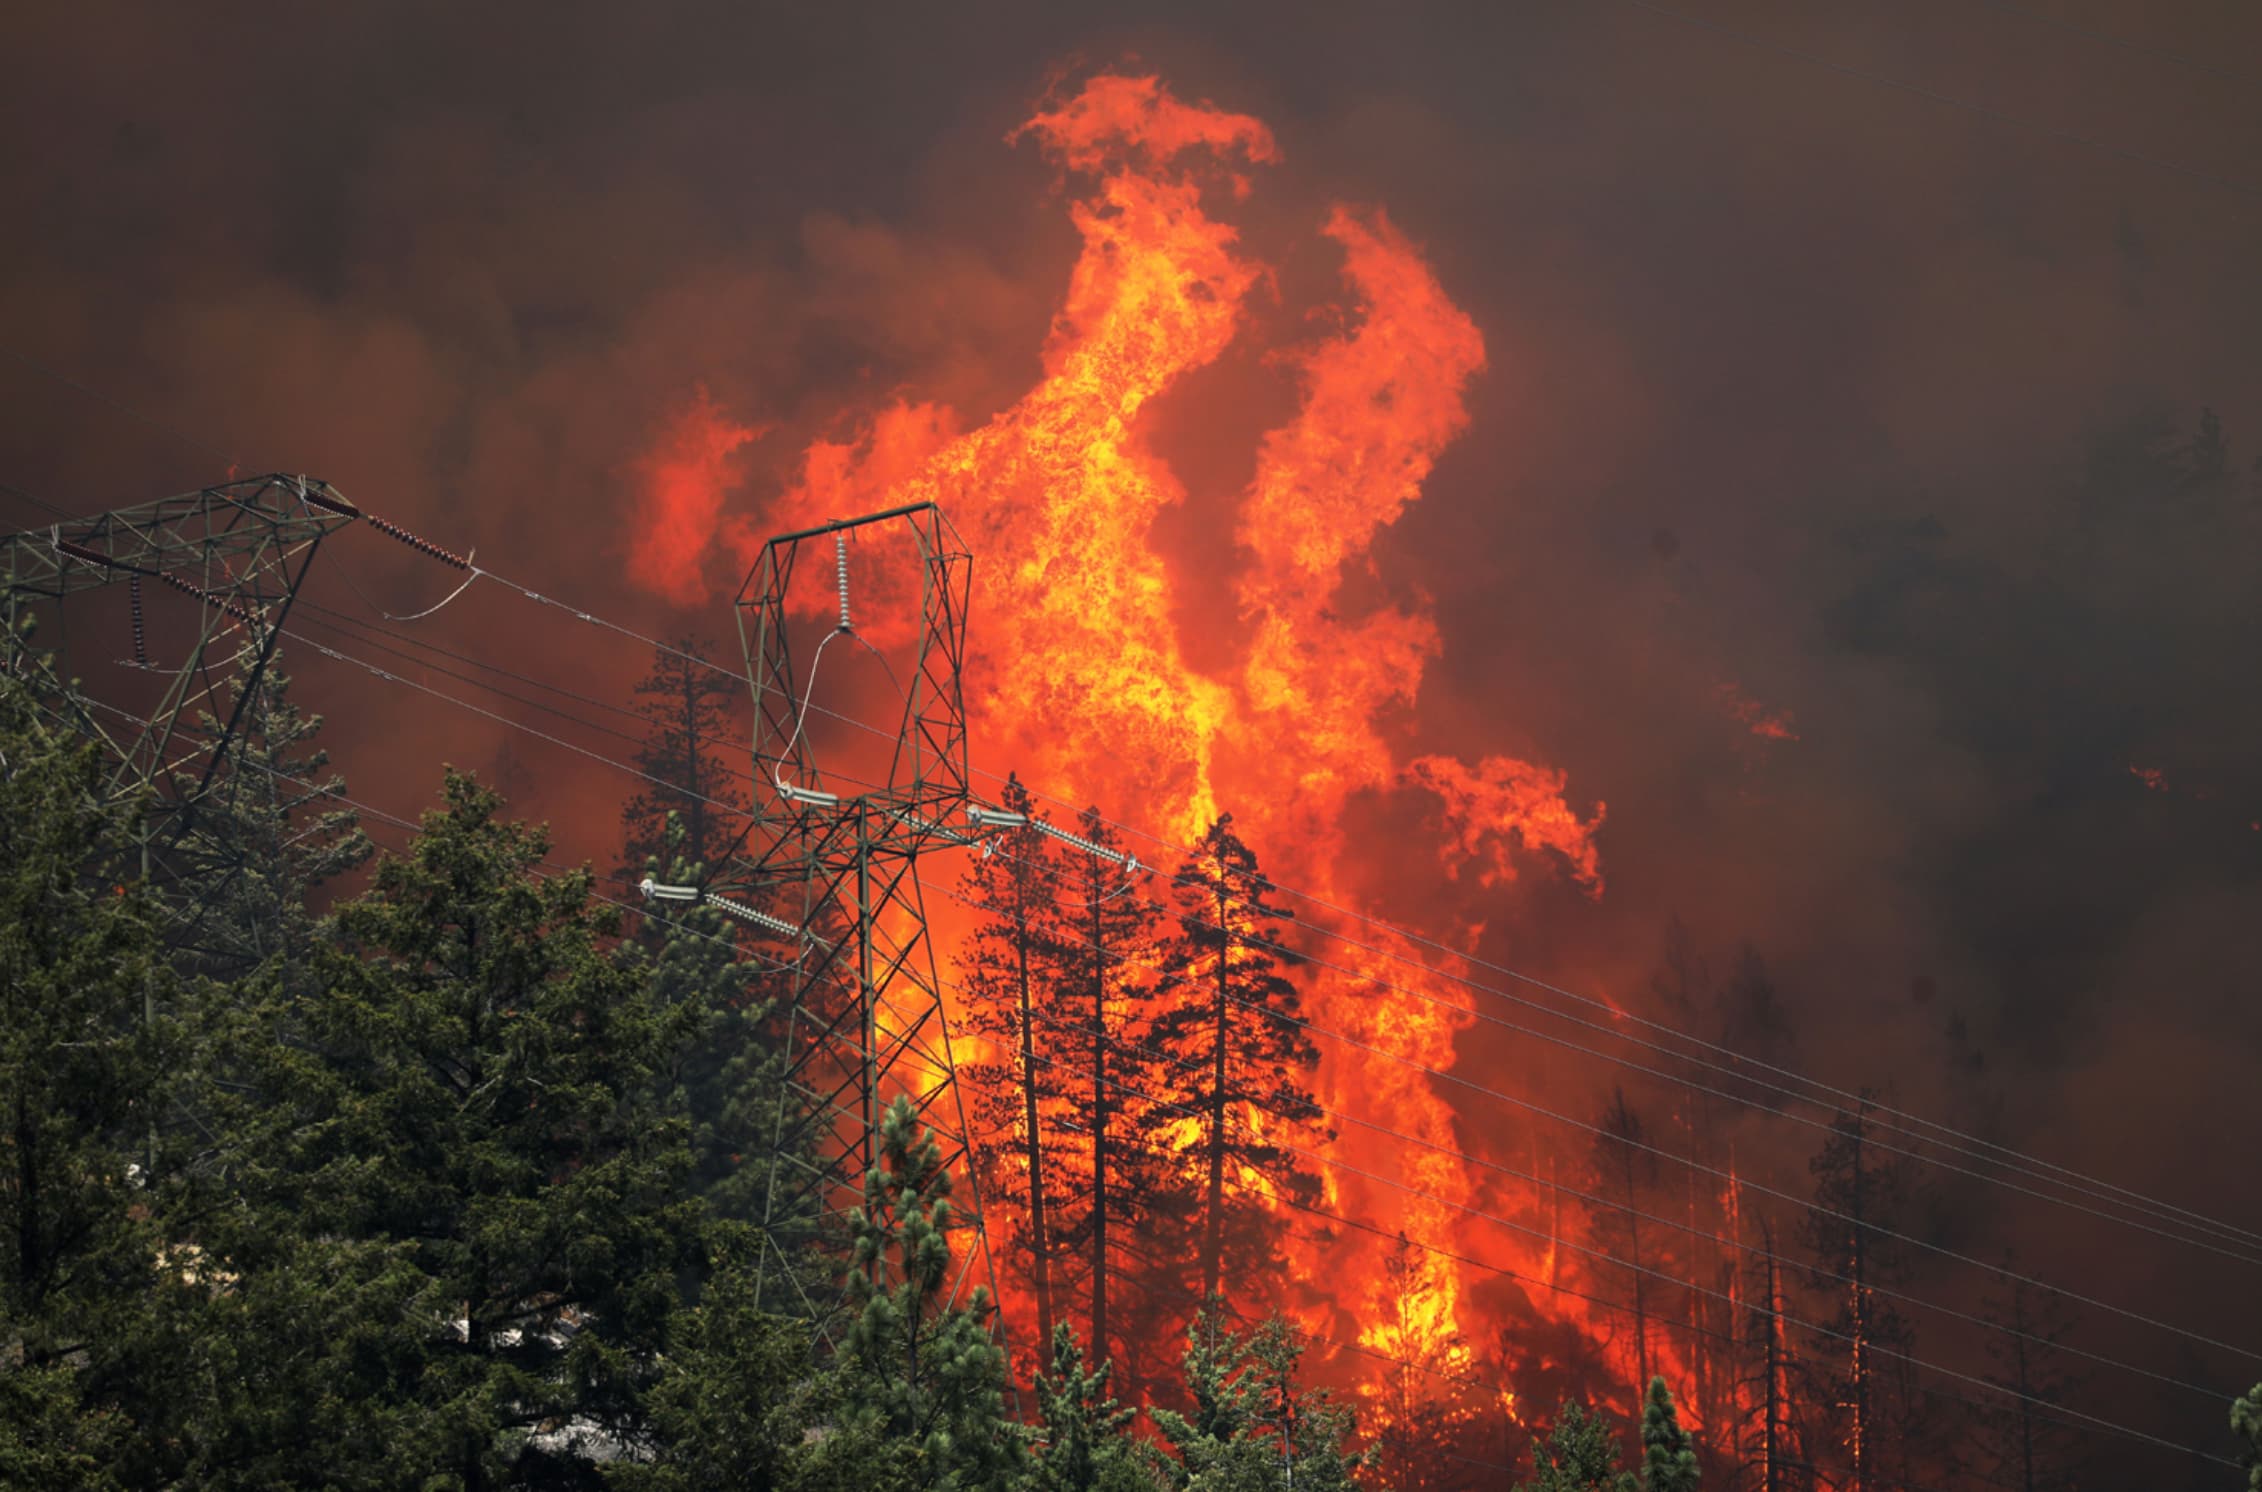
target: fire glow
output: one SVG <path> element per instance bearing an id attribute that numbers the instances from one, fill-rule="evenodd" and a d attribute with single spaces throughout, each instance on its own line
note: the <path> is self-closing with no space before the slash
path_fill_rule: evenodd
<path id="1" fill-rule="evenodd" d="M 1276 879 L 1338 904 L 1347 898 L 1341 866 L 1359 853 L 1342 822 L 1353 794 L 1408 791 L 1433 797 L 1443 818 L 1443 872 L 1499 888 L 1538 863 L 1599 896 L 1601 804 L 1575 805 L 1562 769 L 1493 754 L 1474 761 L 1408 751 L 1387 723 L 1413 703 L 1441 636 L 1426 602 L 1345 614 L 1338 584 L 1408 506 L 1468 419 L 1464 391 L 1487 362 L 1483 337 L 1383 210 L 1334 205 L 1314 219 L 1341 259 L 1340 330 L 1273 356 L 1295 378 L 1297 412 L 1258 439 L 1254 476 L 1239 501 L 1229 605 L 1242 647 L 1226 667 L 1196 667 L 1181 646 L 1178 618 L 1187 585 L 1151 540 L 1157 518 L 1189 494 L 1144 436 L 1153 403 L 1244 336 L 1251 297 L 1272 278 L 1220 211 L 1260 189 L 1249 173 L 1278 159 L 1274 136 L 1259 119 L 1177 99 L 1154 77 L 1103 75 L 1046 104 L 1015 133 L 1062 168 L 1067 211 L 1083 243 L 1032 388 L 988 421 L 972 426 L 944 405 L 903 398 L 863 413 L 848 438 L 813 442 L 778 501 L 732 507 L 727 498 L 761 412 L 726 412 L 701 390 L 672 421 L 646 464 L 632 574 L 645 586 L 688 606 L 708 598 L 702 574 L 716 553 L 747 557 L 769 531 L 926 499 L 943 505 L 977 554 L 967 697 L 976 760 L 1186 843 L 1226 809 Z M 1304 1320 L 1334 1330 L 1351 1321 L 1372 1351 L 1411 1358 L 1466 1333 L 1467 1278 L 1435 1252 L 1418 1254 L 1411 1281 L 1385 1268 L 1389 1233 L 1449 1249 L 1469 1233 L 1465 1214 L 1437 1199 L 1479 1196 L 1448 1106 L 1415 1067 L 1324 1040 L 1316 1093 L 1326 1109 L 1385 1122 L 1420 1143 L 1411 1147 L 1344 1123 L 1332 1149 L 1351 1166 L 1404 1181 L 1403 1191 L 1323 1166 L 1328 1208 L 1384 1230 L 1340 1232 L 1323 1259 L 1285 1222 L 1281 1235 Z M 1408 980 L 1405 965 L 1337 945 L 1302 976 L 1313 1021 L 1413 1064 L 1448 1070 L 1470 1019 L 1441 980 L 1424 1000 L 1370 982 Z M 1468 1249 L 1547 1280 L 1553 1247 L 1503 1236 Z M 884 647 L 894 577 L 869 565 L 859 620 Z M 1421 931 L 1460 944 L 1483 930 L 1464 922 Z M 1568 1303 L 1535 1291 L 1538 1307 L 1584 1320 Z"/>

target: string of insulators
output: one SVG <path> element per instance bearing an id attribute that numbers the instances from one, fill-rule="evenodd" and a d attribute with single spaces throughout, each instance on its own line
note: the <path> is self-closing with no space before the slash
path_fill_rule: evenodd
<path id="1" fill-rule="evenodd" d="M 1099 859 L 1122 866 L 1127 873 L 1136 873 L 1141 867 L 1135 856 L 1125 852 L 1109 848 L 1040 819 L 1032 819 L 1027 815 L 970 804 L 967 810 L 968 820 L 978 828 L 1026 828 L 1047 836 Z"/>
<path id="2" fill-rule="evenodd" d="M 695 887 L 663 884 L 648 876 L 639 885 L 638 890 L 648 900 L 691 902 L 707 905 L 743 921 L 790 939 L 807 937 L 806 930 L 791 922 L 732 899 Z"/>
<path id="3" fill-rule="evenodd" d="M 847 547 L 845 534 L 835 532 L 836 568 L 839 611 L 838 630 L 844 632 L 853 631 L 850 606 Z"/>
<path id="4" fill-rule="evenodd" d="M 415 550 L 458 570 L 469 572 L 473 567 L 469 560 L 418 536 L 398 525 L 372 514 L 363 514 L 364 520 L 379 532 Z"/>
<path id="5" fill-rule="evenodd" d="M 149 666 L 145 648 L 145 632 L 141 582 L 142 577 L 137 573 L 129 575 L 129 588 L 133 657 L 136 666 L 145 668 Z"/>
<path id="6" fill-rule="evenodd" d="M 365 516 L 359 508 L 324 487 L 309 484 L 308 479 L 302 475 L 297 478 L 297 490 L 301 500 L 309 504 L 348 518 L 361 518 Z"/>
<path id="7" fill-rule="evenodd" d="M 153 571 L 120 562 L 100 552 L 55 535 L 50 539 L 56 550 L 84 562 L 127 573 L 131 582 L 145 575 L 155 578 L 247 624 L 260 625 L 264 619 L 238 602 L 226 599 L 168 571 Z M 139 593 L 137 585 L 133 590 L 136 609 L 138 645 Z"/>
<path id="8" fill-rule="evenodd" d="M 169 572 L 154 572 L 155 578 L 249 625 L 262 625 L 264 619 L 239 602 L 225 599 L 206 589 Z"/>

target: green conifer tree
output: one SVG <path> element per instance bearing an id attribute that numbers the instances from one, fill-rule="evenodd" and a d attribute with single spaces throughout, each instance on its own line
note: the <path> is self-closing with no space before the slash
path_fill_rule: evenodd
<path id="1" fill-rule="evenodd" d="M 819 1254 L 817 1199 L 805 1186 L 771 1186 L 777 1167 L 805 1166 L 810 1127 L 787 1091 L 781 1019 L 792 976 L 775 943 L 743 943 L 743 925 L 703 903 L 658 903 L 645 911 L 642 942 L 651 991 L 664 1007 L 681 1015 L 686 1035 L 668 1072 L 669 1103 L 689 1119 L 694 1164 L 692 1188 L 715 1219 L 756 1225 L 766 1258 L 760 1276 L 778 1286 L 764 1295 L 767 1308 L 809 1318 L 833 1295 L 834 1266 Z M 697 884 L 705 868 L 689 858 L 689 830 L 671 814 L 661 846 L 672 859 L 653 863 L 652 870 L 673 884 Z"/>
<path id="2" fill-rule="evenodd" d="M 607 1485 L 632 1492 L 892 1492 L 909 1486 L 906 1457 L 865 1428 L 841 1424 L 841 1373 L 813 1361 L 808 1325 L 761 1309 L 757 1302 L 756 1242 L 740 1227 L 722 1230 L 704 1291 L 677 1314 L 662 1375 L 649 1394 L 649 1437 L 638 1456 L 606 1467 Z"/>
<path id="3" fill-rule="evenodd" d="M 1637 1492 L 1638 1482 L 1634 1473 L 1621 1469 L 1619 1441 L 1602 1419 L 1575 1403 L 1565 1401 L 1546 1441 L 1534 1441 L 1535 1481 L 1518 1484 L 1518 1492 Z"/>
<path id="4" fill-rule="evenodd" d="M 1035 1378 L 1039 1413 L 1031 1473 L 1026 1482 L 1027 1492 L 1153 1492 L 1156 1475 L 1140 1454 L 1128 1428 L 1135 1415 L 1107 1394 L 1110 1371 L 1105 1361 L 1088 1372 L 1073 1332 L 1064 1322 L 1056 1327 L 1048 1356 L 1051 1368 Z"/>
<path id="5" fill-rule="evenodd" d="M 142 1323 L 169 1273 L 153 1178 L 174 1168 L 151 1147 L 180 1045 L 172 1022 L 148 1019 L 152 991 L 166 985 L 155 906 L 138 885 L 113 879 L 133 840 L 133 805 L 102 803 L 99 749 L 53 728 L 22 682 L 0 677 L 0 1470 L 22 1485 L 106 1486 L 165 1375 Z"/>
<path id="6" fill-rule="evenodd" d="M 1283 1140 L 1299 1130 L 1315 1140 L 1330 1137 L 1308 1086 L 1317 1050 L 1301 1022 L 1301 993 L 1281 971 L 1295 961 L 1281 946 L 1289 915 L 1276 905 L 1255 853 L 1234 833 L 1229 813 L 1213 822 L 1176 874 L 1174 896 L 1180 926 L 1164 953 L 1160 1004 L 1147 1041 L 1171 1063 L 1160 1069 L 1173 1103 L 1148 1115 L 1151 1128 L 1172 1131 L 1190 1115 L 1201 1127 L 1191 1152 L 1201 1174 L 1200 1299 L 1221 1294 L 1229 1248 L 1239 1245 L 1253 1261 L 1261 1257 L 1268 1224 L 1248 1190 L 1225 1185 L 1228 1171 L 1261 1172 L 1290 1203 L 1317 1203 L 1318 1179 Z"/>
<path id="7" fill-rule="evenodd" d="M 1680 1426 L 1675 1402 L 1662 1376 L 1650 1379 L 1645 1398 L 1641 1428 L 1644 1457 L 1641 1479 L 1643 1492 L 1694 1492 L 1700 1476 L 1693 1438 Z"/>
<path id="8" fill-rule="evenodd" d="M 2246 1448 L 2243 1460 L 2248 1469 L 2248 1492 L 2262 1492 L 2262 1383 L 2258 1383 L 2251 1391 L 2234 1402 L 2230 1412 L 2230 1428 L 2246 1440 Z"/>
<path id="9" fill-rule="evenodd" d="M 286 981 L 305 966 L 317 919 L 307 900 L 314 889 L 364 864 L 373 849 L 353 810 L 338 805 L 346 787 L 342 777 L 328 769 L 328 753 L 315 745 L 324 718 L 302 712 L 291 697 L 291 680 L 274 661 L 254 678 L 248 655 L 232 687 L 230 705 L 238 712 L 233 764 L 216 792 L 199 802 L 189 830 L 197 856 L 227 870 L 209 876 L 199 895 L 178 912 L 177 958 L 186 970 L 220 979 L 239 979 L 270 960 L 281 960 Z M 216 733 L 221 723 L 207 715 L 204 728 Z"/>
<path id="10" fill-rule="evenodd" d="M 362 1322 L 317 1415 L 297 1435 L 318 1445 L 378 1426 L 387 1433 L 385 1478 L 477 1488 L 582 1479 L 642 1434 L 642 1392 L 656 1375 L 680 1275 L 700 1258 L 702 1215 L 686 1184 L 691 1162 L 684 1120 L 667 1110 L 662 1074 L 691 1027 L 684 1011 L 657 998 L 644 974 L 611 951 L 618 920 L 593 900 L 586 870 L 544 877 L 545 833 L 501 819 L 498 796 L 453 772 L 411 851 L 378 864 L 371 890 L 340 908 L 302 989 L 270 988 L 264 1020 L 291 1038 L 251 1054 L 264 1101 L 246 1116 L 233 1173 L 250 1209 L 264 1209 L 268 1247 L 284 1229 L 305 1250 L 357 1249 L 364 1280 L 397 1296 L 393 1309 Z"/>
<path id="11" fill-rule="evenodd" d="M 953 1304 L 951 1177 L 942 1165 L 940 1147 L 921 1127 L 909 1099 L 898 1097 L 882 1118 L 878 1163 L 865 1176 L 862 1203 L 851 1216 L 853 1247 L 849 1292 L 855 1314 L 840 1352 L 848 1400 L 844 1422 L 851 1430 L 896 1443 L 907 1462 L 908 1485 L 924 1488 L 979 1489 L 1008 1487 L 1025 1464 L 1025 1438 L 1005 1416 L 1006 1354 L 991 1332 L 993 1307 L 979 1286 L 966 1306 Z"/>
<path id="12" fill-rule="evenodd" d="M 1275 1314 L 1244 1336 L 1222 1329 L 1214 1299 L 1192 1322 L 1184 1365 L 1184 1384 L 1193 1406 L 1190 1414 L 1159 1407 L 1150 1411 L 1161 1438 L 1177 1459 L 1167 1467 L 1168 1486 L 1190 1492 L 1349 1492 L 1367 1459 L 1348 1448 L 1353 1416 L 1322 1392 L 1299 1388 L 1294 1377 L 1303 1349 L 1286 1321 Z"/>

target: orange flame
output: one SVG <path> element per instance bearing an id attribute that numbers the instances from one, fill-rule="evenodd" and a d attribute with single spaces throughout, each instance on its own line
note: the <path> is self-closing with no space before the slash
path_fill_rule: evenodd
<path id="1" fill-rule="evenodd" d="M 731 458 L 761 433 L 758 428 L 737 423 L 724 414 L 704 387 L 699 387 L 691 404 L 674 417 L 655 451 L 638 463 L 637 474 L 645 508 L 627 559 L 630 577 L 643 586 L 686 604 L 702 603 L 709 597 L 702 560 L 720 521 L 728 490 L 736 483 Z"/>
<path id="2" fill-rule="evenodd" d="M 1749 695 L 1734 682 L 1722 682 L 1715 690 L 1724 708 L 1730 715 L 1748 728 L 1752 735 L 1767 740 L 1797 742 L 1799 738 L 1789 712 L 1771 709 Z"/>
<path id="3" fill-rule="evenodd" d="M 1187 841 L 1227 807 L 1278 879 L 1339 901 L 1345 801 L 1359 792 L 1427 791 L 1442 805 L 1446 870 L 1473 865 L 1487 887 L 1513 879 L 1517 855 L 1545 852 L 1573 881 L 1599 895 L 1598 805 L 1584 816 L 1567 800 L 1564 772 L 1501 756 L 1403 758 L 1384 722 L 1415 699 L 1440 638 L 1427 601 L 1345 615 L 1340 580 L 1420 495 L 1438 457 L 1469 421 L 1463 393 L 1486 361 L 1483 336 L 1384 212 L 1333 206 L 1320 230 L 1343 253 L 1344 328 L 1288 356 L 1301 399 L 1293 419 L 1264 435 L 1236 526 L 1232 606 L 1207 613 L 1242 629 L 1235 663 L 1197 669 L 1180 643 L 1178 615 L 1202 615 L 1151 539 L 1156 518 L 1188 495 L 1144 437 L 1149 407 L 1244 333 L 1250 292 L 1270 278 L 1210 203 L 1248 193 L 1240 168 L 1277 159 L 1273 136 L 1259 120 L 1176 99 L 1156 77 L 1102 76 L 1040 110 L 1012 136 L 1034 140 L 1077 185 L 1067 206 L 1082 243 L 1034 388 L 977 428 L 940 405 L 901 400 L 870 415 L 850 439 L 812 443 L 778 505 L 727 525 L 694 484 L 649 493 L 655 532 L 700 522 L 747 556 L 767 531 L 927 498 L 943 504 L 978 554 L 967 685 L 977 758 Z M 1473 1194 L 1450 1110 L 1419 1071 L 1324 1041 L 1320 1102 L 1398 1128 L 1431 1148 L 1408 1147 L 1346 1124 L 1335 1148 L 1353 1164 L 1443 1198 Z M 1373 978 L 1406 981 L 1404 965 L 1330 949 L 1306 996 L 1315 1022 L 1433 1069 L 1451 1067 L 1465 1012 L 1378 988 Z M 1326 1261 L 1295 1260 L 1316 1297 L 1335 1289 L 1383 1351 L 1449 1341 L 1458 1333 L 1464 1281 L 1435 1253 L 1418 1257 L 1412 1317 L 1382 1299 L 1381 1243 L 1347 1232 Z M 1465 1219 L 1446 1205 L 1328 1170 L 1329 1205 L 1433 1245 L 1449 1245 Z M 874 555 L 859 623 L 879 639 L 907 580 Z M 667 538 L 633 571 L 645 584 L 683 598 L 684 551 Z M 720 459 L 744 444 L 744 427 L 726 426 L 731 439 L 691 447 Z M 682 429 L 712 415 L 702 394 Z M 1474 927 L 1426 929 L 1458 938 Z"/>

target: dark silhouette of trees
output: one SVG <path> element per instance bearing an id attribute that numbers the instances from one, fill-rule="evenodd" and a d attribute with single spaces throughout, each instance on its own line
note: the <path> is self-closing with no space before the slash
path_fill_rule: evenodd
<path id="1" fill-rule="evenodd" d="M 1061 1112 L 1072 1100 L 1073 1069 L 1046 1056 L 1062 1038 L 1055 1030 L 1066 950 L 1063 878 L 1053 839 L 1036 829 L 1036 806 L 1018 779 L 1009 776 L 999 800 L 1006 810 L 1030 817 L 1029 825 L 998 831 L 963 876 L 961 896 L 982 915 L 957 954 L 959 982 L 969 1004 L 968 1025 L 1005 1057 L 967 1065 L 988 1163 L 984 1179 L 989 1195 L 1008 1204 L 1000 1213 L 1014 1220 L 1008 1255 L 1027 1270 L 1037 1310 L 1038 1342 L 1049 1351 L 1056 1317 L 1053 1284 L 1056 1242 L 1049 1202 L 1070 1189 L 1065 1159 L 1052 1144 Z"/>
<path id="2" fill-rule="evenodd" d="M 1178 925 L 1165 950 L 1156 1016 L 1149 1029 L 1150 1043 L 1170 1060 L 1171 1107 L 1148 1115 L 1149 1128 L 1167 1136 L 1189 1118 L 1199 1127 L 1194 1140 L 1175 1146 L 1197 1163 L 1201 1176 L 1200 1274 L 1202 1299 L 1220 1292 L 1229 1245 L 1260 1248 L 1265 1222 L 1246 1188 L 1227 1188 L 1227 1172 L 1252 1174 L 1292 1202 L 1308 1204 L 1318 1199 L 1318 1180 L 1291 1148 L 1287 1136 L 1326 1134 L 1308 1084 L 1318 1053 L 1301 1023 L 1301 994 L 1283 972 L 1296 960 L 1281 944 L 1291 918 L 1275 904 L 1254 852 L 1234 833 L 1230 814 L 1217 818 L 1177 871 L 1172 892 Z"/>
<path id="3" fill-rule="evenodd" d="M 1985 1318 L 1999 1330 L 1988 1336 L 1989 1380 L 2011 1396 L 1983 1406 L 1977 1429 L 1995 1481 L 2017 1492 L 2071 1492 L 2079 1483 L 2079 1444 L 2064 1416 L 2050 1413 L 2079 1387 L 2058 1344 L 2074 1325 L 2071 1309 L 2062 1297 L 2014 1276 L 1985 1302 Z"/>
<path id="4" fill-rule="evenodd" d="M 1907 1180 L 1898 1159 L 1871 1143 L 1866 1102 L 1853 1113 L 1841 1113 L 1809 1167 L 1815 1179 L 1814 1205 L 1803 1219 L 1802 1235 L 1816 1269 L 1836 1278 L 1815 1280 L 1817 1292 L 1831 1307 L 1823 1325 L 1832 1333 L 1836 1359 L 1825 1386 L 1848 1462 L 1852 1492 L 1867 1492 L 1882 1485 L 1890 1441 L 1898 1442 L 1897 1425 L 1887 1400 L 1899 1377 L 1892 1365 L 1906 1360 L 1911 1344 L 1910 1326 L 1891 1301 L 1877 1292 L 1905 1279 L 1904 1247 L 1897 1239 L 1908 1203 Z"/>
<path id="5" fill-rule="evenodd" d="M 747 798 L 741 778 L 730 766 L 732 752 L 743 747 L 731 724 L 730 707 L 739 697 L 741 685 L 735 677 L 692 661 L 710 649 L 701 639 L 686 636 L 669 648 L 655 649 L 651 671 L 634 686 L 638 713 L 647 723 L 644 739 L 630 759 L 646 779 L 623 805 L 622 885 L 632 889 L 653 866 L 665 873 L 674 861 L 684 861 L 703 872 L 714 870 L 743 829 Z M 681 844 L 670 843 L 669 815 L 680 819 Z"/>
<path id="6" fill-rule="evenodd" d="M 1154 905 L 1123 867 L 1108 858 L 1070 848 L 1061 857 L 1061 906 L 1051 1038 L 1077 1057 L 1062 1064 L 1069 1101 L 1086 1129 L 1082 1203 L 1057 1228 L 1063 1246 L 1088 1260 L 1090 1337 L 1095 1355 L 1106 1356 L 1124 1345 L 1113 1287 L 1121 1270 L 1119 1232 L 1146 1228 L 1184 1213 L 1177 1177 L 1159 1165 L 1152 1149 L 1136 1143 L 1139 1121 L 1151 1104 L 1143 1095 L 1168 1087 L 1147 1047 L 1135 1037 L 1140 1016 L 1151 999 L 1160 921 Z M 1077 834 L 1106 851 L 1120 848 L 1117 836 L 1093 807 L 1079 814 Z"/>

